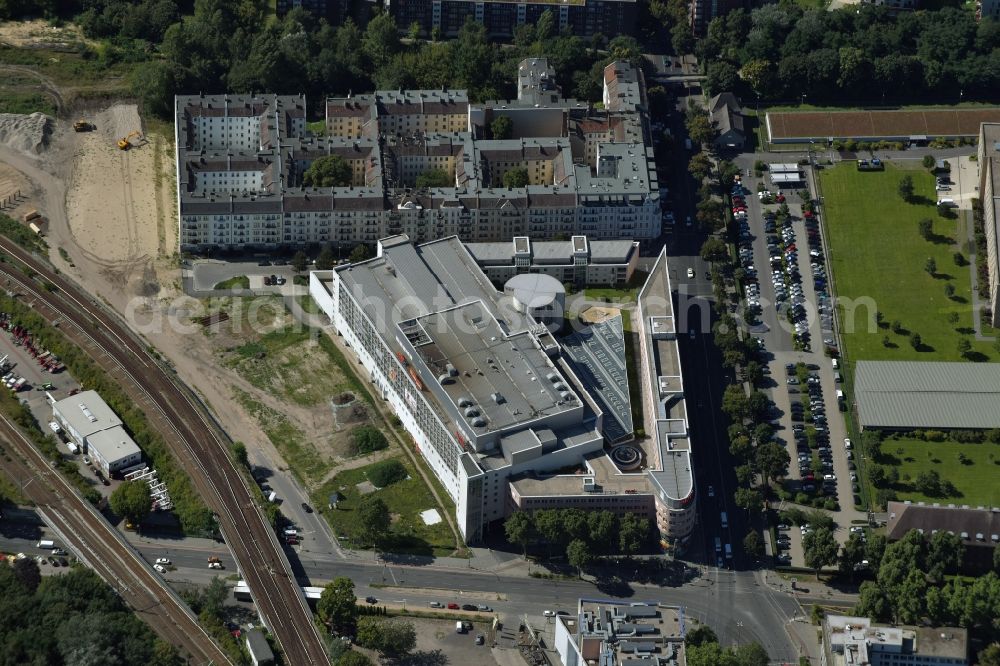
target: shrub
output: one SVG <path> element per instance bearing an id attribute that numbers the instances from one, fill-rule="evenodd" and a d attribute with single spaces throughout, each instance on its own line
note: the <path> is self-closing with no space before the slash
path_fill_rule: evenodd
<path id="1" fill-rule="evenodd" d="M 353 430 L 351 434 L 351 450 L 356 455 L 368 454 L 380 450 L 387 448 L 388 444 L 387 440 L 383 433 L 376 427 L 369 425 L 363 425 Z"/>
<path id="2" fill-rule="evenodd" d="M 379 488 L 383 488 L 408 477 L 408 473 L 405 466 L 398 459 L 391 459 L 372 465 L 367 472 L 367 477 L 372 484 Z"/>

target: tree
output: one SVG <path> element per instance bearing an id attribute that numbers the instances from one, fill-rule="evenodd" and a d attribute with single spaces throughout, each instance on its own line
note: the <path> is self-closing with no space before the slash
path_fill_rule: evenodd
<path id="1" fill-rule="evenodd" d="M 1000 543 L 994 547 L 993 556 L 993 569 L 996 573 L 1000 573 Z"/>
<path id="2" fill-rule="evenodd" d="M 715 632 L 707 625 L 701 624 L 688 632 L 685 637 L 685 644 L 688 646 L 697 647 L 713 643 L 718 644 L 718 638 Z"/>
<path id="3" fill-rule="evenodd" d="M 14 561 L 13 566 L 14 577 L 26 592 L 34 595 L 41 581 L 41 573 L 37 562 L 33 558 L 23 557 Z"/>
<path id="4" fill-rule="evenodd" d="M 390 657 L 400 657 L 410 652 L 416 646 L 416 634 L 414 626 L 411 622 L 398 619 L 384 622 L 382 628 L 383 633 L 379 650 L 383 654 Z"/>
<path id="5" fill-rule="evenodd" d="M 429 169 L 419 174 L 415 180 L 415 187 L 420 188 L 438 188 L 454 186 L 451 176 L 445 171 L 441 169 Z"/>
<path id="6" fill-rule="evenodd" d="M 749 556 L 756 559 L 761 557 L 764 553 L 764 546 L 760 534 L 755 530 L 750 530 L 743 539 L 743 551 Z"/>
<path id="7" fill-rule="evenodd" d="M 366 495 L 362 500 L 357 510 L 359 535 L 364 543 L 378 546 L 388 533 L 391 522 L 390 512 L 384 501 L 372 495 Z"/>
<path id="8" fill-rule="evenodd" d="M 357 623 L 357 630 L 355 634 L 357 643 L 363 647 L 375 650 L 379 649 L 382 636 L 382 628 L 383 622 L 381 618 L 373 616 L 360 617 Z"/>
<path id="9" fill-rule="evenodd" d="M 527 169 L 523 167 L 516 167 L 504 172 L 502 181 L 505 188 L 520 188 L 529 185 L 529 177 Z"/>
<path id="10" fill-rule="evenodd" d="M 893 320 L 890 327 L 893 333 L 900 334 L 903 329 L 902 323 L 898 320 Z"/>
<path id="11" fill-rule="evenodd" d="M 498 116 L 492 120 L 490 127 L 493 140 L 503 140 L 512 138 L 513 132 L 513 124 L 511 120 L 508 116 Z"/>
<path id="12" fill-rule="evenodd" d="M 729 259 L 729 252 L 725 243 L 716 237 L 712 236 L 707 239 L 703 244 L 700 251 L 701 256 L 703 260 L 711 262 L 720 262 Z"/>
<path id="13" fill-rule="evenodd" d="M 353 628 L 358 618 L 357 598 L 355 594 L 353 581 L 346 577 L 338 577 L 326 585 L 317 604 L 317 614 L 320 620 L 328 627 L 336 631 L 341 631 Z"/>
<path id="14" fill-rule="evenodd" d="M 730 384 L 724 391 L 721 409 L 725 413 L 735 422 L 742 422 L 746 418 L 748 411 L 747 396 L 741 385 Z"/>
<path id="15" fill-rule="evenodd" d="M 755 386 L 762 382 L 764 375 L 764 368 L 758 361 L 752 360 L 742 366 L 742 370 L 741 372 L 743 380 L 753 386 Z M 768 424 L 759 424 L 763 426 Z"/>
<path id="16" fill-rule="evenodd" d="M 913 332 L 909 337 L 909 342 L 912 348 L 919 351 L 922 346 L 922 339 L 919 333 Z"/>
<path id="17" fill-rule="evenodd" d="M 512 543 L 516 543 L 522 546 L 522 552 L 526 557 L 526 546 L 533 538 L 535 534 L 535 528 L 531 514 L 523 511 L 519 511 L 510 515 L 506 520 L 504 525 L 506 538 Z"/>
<path id="18" fill-rule="evenodd" d="M 739 645 L 735 650 L 734 657 L 735 666 L 767 666 L 770 662 L 769 656 L 763 646 L 756 642 Z"/>
<path id="19" fill-rule="evenodd" d="M 933 224 L 931 218 L 922 218 L 918 223 L 918 229 L 922 239 L 929 240 L 933 233 Z"/>
<path id="20" fill-rule="evenodd" d="M 694 144 L 698 145 L 711 143 L 715 139 L 716 131 L 705 112 L 699 111 L 698 113 L 690 115 L 686 122 L 686 128 L 689 136 Z"/>
<path id="21" fill-rule="evenodd" d="M 607 510 L 588 512 L 587 517 L 589 536 L 589 543 L 594 544 L 598 550 L 605 551 L 609 551 L 609 545 L 614 543 L 614 539 L 618 532 L 617 518 L 615 514 Z"/>
<path id="22" fill-rule="evenodd" d="M 246 446 L 240 441 L 232 442 L 231 449 L 234 458 L 239 465 L 245 468 L 249 469 L 249 461 Z"/>
<path id="23" fill-rule="evenodd" d="M 701 181 L 711 175 L 713 166 L 710 158 L 704 153 L 697 153 L 690 158 L 688 165 L 688 171 L 697 181 Z"/>
<path id="24" fill-rule="evenodd" d="M 944 292 L 947 298 L 951 299 L 954 297 L 956 290 L 953 284 L 949 282 L 945 284 L 944 288 Z M 953 312 L 949 314 L 954 314 L 957 320 L 957 313 Z"/>
<path id="25" fill-rule="evenodd" d="M 336 259 L 332 247 L 328 244 L 324 244 L 322 249 L 316 260 L 316 270 L 325 271 L 331 270 L 334 267 Z"/>
<path id="26" fill-rule="evenodd" d="M 325 155 L 313 161 L 303 173 L 303 184 L 308 187 L 326 188 L 331 187 L 345 187 L 352 184 L 352 167 L 345 159 L 338 155 Z"/>
<path id="27" fill-rule="evenodd" d="M 374 426 L 366 424 L 356 428 L 350 433 L 351 451 L 356 455 L 369 454 L 388 447 L 388 442 L 381 430 Z"/>
<path id="28" fill-rule="evenodd" d="M 759 490 L 743 487 L 738 487 L 734 494 L 734 501 L 737 506 L 745 510 L 755 513 L 760 511 L 763 506 L 763 498 Z"/>
<path id="29" fill-rule="evenodd" d="M 293 256 L 291 260 L 291 264 L 296 273 L 301 273 L 305 271 L 308 265 L 308 257 L 302 250 L 298 250 Z"/>
<path id="30" fill-rule="evenodd" d="M 914 186 L 912 176 L 908 175 L 904 175 L 900 180 L 898 186 L 898 193 L 903 200 L 908 202 L 913 198 L 914 190 Z"/>
<path id="31" fill-rule="evenodd" d="M 401 48 L 396 24 L 394 19 L 389 13 L 380 13 L 369 21 L 365 31 L 362 43 L 363 53 L 378 67 L 386 65 L 389 61 Z"/>
<path id="32" fill-rule="evenodd" d="M 113 511 L 117 514 L 126 518 L 128 522 L 138 526 L 150 513 L 152 508 L 152 501 L 149 486 L 145 482 L 137 481 L 124 481 L 113 491 L 110 497 L 110 504 Z"/>
<path id="33" fill-rule="evenodd" d="M 372 666 L 371 660 L 365 655 L 356 651 L 350 650 L 344 653 L 336 660 L 336 666 Z"/>
<path id="34" fill-rule="evenodd" d="M 837 561 L 838 546 L 830 529 L 824 527 L 813 530 L 803 538 L 803 547 L 805 563 L 810 568 L 814 569 L 817 579 L 820 569 Z"/>
<path id="35" fill-rule="evenodd" d="M 881 621 L 887 619 L 889 612 L 889 602 L 883 590 L 878 584 L 868 581 L 862 583 L 859 589 L 859 600 L 852 613 L 857 616 L 866 617 L 876 621 Z"/>
<path id="36" fill-rule="evenodd" d="M 785 447 L 775 442 L 770 442 L 758 446 L 755 458 L 755 465 L 757 470 L 766 481 L 776 482 L 781 478 L 787 475 L 790 462 L 790 457 Z"/>
<path id="37" fill-rule="evenodd" d="M 961 267 L 967 265 L 967 260 L 961 252 L 957 251 L 953 255 L 953 261 L 957 267 Z"/>
<path id="38" fill-rule="evenodd" d="M 957 349 L 959 353 L 963 358 L 968 356 L 972 350 L 972 346 L 970 340 L 965 337 L 961 337 L 957 344 Z"/>
<path id="39" fill-rule="evenodd" d="M 934 169 L 936 165 L 936 160 L 933 155 L 929 154 L 923 156 L 922 162 L 923 166 L 928 169 Z"/>
<path id="40" fill-rule="evenodd" d="M 756 424 L 765 421 L 772 408 L 772 404 L 769 397 L 761 391 L 757 390 L 753 390 L 747 398 L 747 407 L 750 417 Z"/>
<path id="41" fill-rule="evenodd" d="M 580 539 L 575 539 L 567 546 L 567 560 L 571 566 L 575 567 L 578 571 L 578 575 L 582 575 L 583 569 L 591 563 L 593 558 L 587 543 Z"/>
<path id="42" fill-rule="evenodd" d="M 924 266 L 924 270 L 933 277 L 937 271 L 937 267 L 935 259 L 933 257 L 929 257 L 926 261 Z"/>
<path id="43" fill-rule="evenodd" d="M 856 569 L 864 558 L 865 550 L 865 542 L 858 533 L 851 533 L 847 541 L 841 549 L 840 556 L 838 560 L 838 567 L 841 575 L 848 577 L 853 580 Z"/>
<path id="44" fill-rule="evenodd" d="M 649 519 L 639 518 L 635 513 L 627 512 L 621 520 L 619 532 L 619 543 L 621 552 L 629 555 L 638 553 L 642 546 L 645 542 L 649 534 Z"/>
<path id="45" fill-rule="evenodd" d="M 918 492 L 927 496 L 934 497 L 941 495 L 941 477 L 937 470 L 931 469 L 919 472 L 914 481 L 914 489 Z"/>
<path id="46" fill-rule="evenodd" d="M 366 474 L 370 482 L 377 488 L 385 488 L 395 483 L 406 479 L 408 475 L 407 469 L 399 459 L 395 458 L 391 458 L 374 464 L 369 467 Z"/>
<path id="47" fill-rule="evenodd" d="M 928 543 L 925 564 L 928 576 L 932 581 L 939 582 L 943 581 L 946 574 L 953 574 L 957 572 L 964 554 L 964 546 L 961 540 L 957 535 L 940 529 L 932 535 Z"/>
<path id="48" fill-rule="evenodd" d="M 349 257 L 349 263 L 359 263 L 368 259 L 371 258 L 371 253 L 369 247 L 363 243 L 359 243 L 353 248 Z"/>

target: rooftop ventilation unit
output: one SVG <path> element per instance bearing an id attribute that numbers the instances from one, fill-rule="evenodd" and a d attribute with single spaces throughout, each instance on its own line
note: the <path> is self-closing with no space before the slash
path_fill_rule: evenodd
<path id="1" fill-rule="evenodd" d="M 558 391 L 565 391 L 568 389 L 567 388 L 566 384 L 559 382 L 554 385 L 554 388 Z"/>
<path id="2" fill-rule="evenodd" d="M 467 397 L 463 397 L 458 400 L 459 407 L 467 407 L 473 404 L 472 400 Z"/>
<path id="3" fill-rule="evenodd" d="M 552 382 L 558 382 L 560 378 L 558 374 L 554 373 L 550 373 L 547 375 L 547 379 Z"/>
<path id="4" fill-rule="evenodd" d="M 80 402 L 79 406 L 85 417 L 92 423 L 97 422 L 97 418 L 89 409 L 85 404 L 81 403 Z"/>
<path id="5" fill-rule="evenodd" d="M 486 421 L 483 417 L 479 417 L 472 420 L 472 425 L 477 428 L 485 427 Z"/>
<path id="6" fill-rule="evenodd" d="M 473 407 L 466 408 L 464 413 L 467 418 L 471 418 L 479 416 L 479 411 Z"/>

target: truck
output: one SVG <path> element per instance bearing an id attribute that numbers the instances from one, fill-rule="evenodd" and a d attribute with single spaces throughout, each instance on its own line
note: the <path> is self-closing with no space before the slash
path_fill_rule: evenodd
<path id="1" fill-rule="evenodd" d="M 464 622 L 460 621 L 456 621 L 455 630 L 457 634 L 464 634 L 465 632 L 465 626 Z"/>
<path id="2" fill-rule="evenodd" d="M 36 545 L 37 548 L 42 549 L 53 550 L 56 548 L 55 543 L 51 540 L 40 540 Z"/>
<path id="3" fill-rule="evenodd" d="M 726 559 L 732 559 L 732 549 L 731 544 L 727 543 L 725 545 L 725 555 Z"/>
<path id="4" fill-rule="evenodd" d="M 28 211 L 23 215 L 24 224 L 40 218 L 41 216 L 37 209 L 33 209 Z"/>

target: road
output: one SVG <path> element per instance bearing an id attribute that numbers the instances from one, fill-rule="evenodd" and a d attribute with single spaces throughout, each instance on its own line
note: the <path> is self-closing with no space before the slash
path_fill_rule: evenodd
<path id="1" fill-rule="evenodd" d="M 50 464 L 6 417 L 0 417 L 0 445 L 4 449 L 4 472 L 19 483 L 23 494 L 36 504 L 38 512 L 61 535 L 57 543 L 69 548 L 107 583 L 116 589 L 121 596 L 157 634 L 189 655 L 195 664 L 227 664 L 232 663 L 200 626 L 190 609 L 138 555 L 113 527 L 90 504 L 84 500 L 62 475 L 51 470 Z M 28 555 L 41 553 L 29 543 Z M 25 552 L 19 548 L 12 552 Z"/>
<path id="2" fill-rule="evenodd" d="M 39 315 L 51 322 L 58 320 L 63 334 L 91 356 L 94 361 L 119 380 L 164 438 L 181 467 L 189 474 L 197 490 L 215 512 L 221 530 L 252 593 L 264 621 L 280 643 L 290 664 L 325 664 L 329 661 L 303 596 L 272 528 L 268 525 L 247 486 L 248 478 L 237 469 L 228 454 L 227 440 L 190 393 L 176 383 L 123 324 L 95 304 L 74 285 L 6 238 L 1 238 L 0 249 L 27 265 L 56 288 L 52 292 L 41 288 L 37 280 L 29 279 L 11 262 L 0 264 L 0 272 L 6 279 L 8 289 L 17 289 Z"/>

